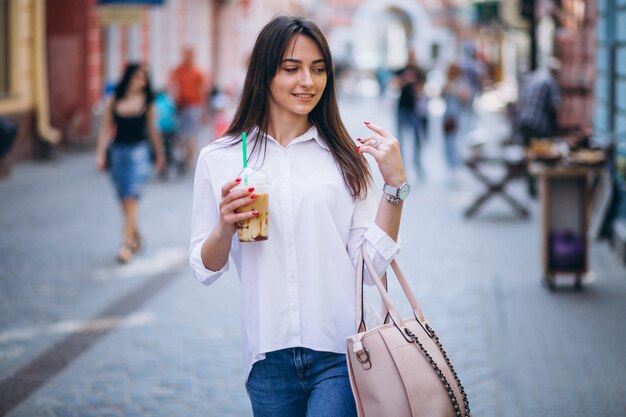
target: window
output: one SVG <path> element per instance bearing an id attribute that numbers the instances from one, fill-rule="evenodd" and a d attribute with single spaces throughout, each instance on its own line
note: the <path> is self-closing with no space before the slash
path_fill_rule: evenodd
<path id="1" fill-rule="evenodd" d="M 9 15 L 9 4 L 10 0 L 0 0 L 0 98 L 9 94 L 10 84 L 10 57 L 9 34 L 10 30 L 9 23 L 10 22 Z"/>

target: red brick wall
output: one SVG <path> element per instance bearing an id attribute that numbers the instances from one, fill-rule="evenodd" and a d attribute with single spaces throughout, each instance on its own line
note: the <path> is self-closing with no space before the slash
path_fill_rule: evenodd
<path id="1" fill-rule="evenodd" d="M 555 37 L 555 54 L 562 60 L 562 69 L 559 75 L 559 81 L 562 88 L 563 103 L 559 115 L 559 123 L 561 128 L 566 131 L 580 128 L 590 127 L 594 116 L 593 111 L 593 105 L 595 70 L 595 34 L 596 6 L 594 0 L 585 0 L 584 15 L 576 7 L 578 3 L 572 0 L 562 0 L 562 8 L 557 18 L 559 25 Z"/>
<path id="2" fill-rule="evenodd" d="M 54 7 L 47 7 L 46 31 L 51 124 L 62 131 L 64 143 L 74 145 L 81 145 L 91 140 L 92 126 L 92 108 L 102 97 L 104 66 L 103 34 L 97 18 L 96 0 L 55 0 Z"/>
<path id="3" fill-rule="evenodd" d="M 48 79 L 51 125 L 62 130 L 64 142 L 80 142 L 82 136 L 86 133 L 88 114 L 85 110 L 86 104 L 86 46 L 86 4 L 80 0 L 57 0 L 53 7 L 46 7 L 46 37 L 48 72 Z"/>
<path id="4" fill-rule="evenodd" d="M 87 42 L 86 91 L 87 95 L 86 107 L 90 109 L 101 99 L 103 86 L 104 66 L 104 55 L 103 34 L 97 19 L 96 8 L 96 0 L 86 0 L 87 5 Z"/>

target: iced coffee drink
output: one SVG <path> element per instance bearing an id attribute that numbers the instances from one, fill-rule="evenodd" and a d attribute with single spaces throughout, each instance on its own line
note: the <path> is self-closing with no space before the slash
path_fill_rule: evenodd
<path id="1" fill-rule="evenodd" d="M 239 242 L 251 242 L 268 240 L 269 212 L 269 197 L 268 193 L 269 187 L 269 183 L 266 176 L 262 171 L 246 169 L 239 176 L 242 180 L 240 187 L 254 187 L 254 192 L 257 196 L 252 202 L 235 210 L 238 213 L 253 211 L 258 211 L 258 216 L 250 218 L 237 223 Z"/>

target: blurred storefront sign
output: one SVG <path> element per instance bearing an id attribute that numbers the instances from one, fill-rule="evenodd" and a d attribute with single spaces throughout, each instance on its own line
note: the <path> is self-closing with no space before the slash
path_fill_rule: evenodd
<path id="1" fill-rule="evenodd" d="M 114 26 L 112 25 L 130 26 L 142 23 L 145 16 L 143 8 L 134 6 L 111 6 L 107 7 L 101 7 L 97 9 L 98 19 L 101 26 Z"/>
<path id="2" fill-rule="evenodd" d="M 163 5 L 165 2 L 165 0 L 98 0 L 97 3 L 99 6 L 106 5 Z"/>
<path id="3" fill-rule="evenodd" d="M 474 9 L 476 21 L 480 23 L 487 23 L 499 21 L 500 0 L 477 0 L 474 4 Z"/>

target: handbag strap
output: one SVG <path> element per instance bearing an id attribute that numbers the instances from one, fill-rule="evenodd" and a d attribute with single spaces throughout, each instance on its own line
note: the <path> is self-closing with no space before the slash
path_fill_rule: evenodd
<path id="1" fill-rule="evenodd" d="M 363 307 L 363 277 L 364 263 L 363 259 L 362 254 L 359 254 L 356 267 L 356 294 L 355 298 L 356 302 L 356 324 L 357 334 L 366 330 Z"/>
<path id="2" fill-rule="evenodd" d="M 364 265 L 362 254 L 359 253 L 359 257 L 357 262 L 356 277 L 356 307 L 357 311 L 356 316 L 356 327 L 358 333 L 366 331 L 366 326 L 364 314 L 363 279 L 358 277 L 363 277 Z M 384 324 L 388 324 L 390 317 L 389 312 L 384 302 L 381 307 L 381 316 Z M 381 279 L 385 292 L 387 291 L 387 274 L 385 273 Z"/>
<path id="3" fill-rule="evenodd" d="M 378 290 L 385 307 L 396 326 L 401 326 L 402 322 L 401 316 L 390 298 L 381 278 L 376 271 L 369 255 L 363 244 L 357 265 L 356 278 L 356 326 L 359 332 L 366 329 L 363 314 L 363 292 L 364 268 L 365 266 Z M 413 310 L 416 320 L 423 324 L 425 320 L 421 309 L 395 258 L 391 263 L 392 268 L 399 283 Z"/>

